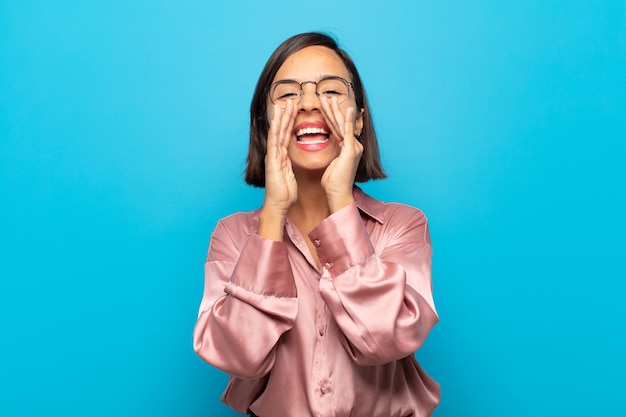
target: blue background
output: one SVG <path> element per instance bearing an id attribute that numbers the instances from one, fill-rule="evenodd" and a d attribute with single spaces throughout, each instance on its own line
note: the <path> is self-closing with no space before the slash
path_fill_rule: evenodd
<path id="1" fill-rule="evenodd" d="M 241 179 L 247 145 L 249 103 L 256 80 L 267 58 L 282 40 L 300 31 L 321 30 L 334 34 L 355 59 L 368 90 L 389 179 L 364 186 L 375 197 L 417 205 L 429 215 L 434 246 L 435 297 L 441 321 L 417 355 L 424 368 L 441 383 L 443 396 L 436 417 L 624 416 L 625 247 L 626 1 L 333 2 L 212 2 L 193 0 L 131 1 L 6 0 L 0 6 L 0 416 L 236 416 L 218 401 L 227 377 L 194 356 L 191 335 L 203 286 L 202 267 L 210 234 L 220 216 L 260 206 L 263 192 L 246 186 Z"/>

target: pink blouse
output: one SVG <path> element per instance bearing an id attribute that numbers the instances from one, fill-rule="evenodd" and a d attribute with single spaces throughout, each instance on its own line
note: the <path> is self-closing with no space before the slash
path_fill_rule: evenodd
<path id="1" fill-rule="evenodd" d="M 258 212 L 237 213 L 221 220 L 213 233 L 205 266 L 205 288 L 194 333 L 194 350 L 206 361 L 231 375 L 221 401 L 244 414 L 249 409 L 261 417 L 342 417 L 347 416 L 382 417 L 428 417 L 439 402 L 439 385 L 420 368 L 413 354 L 419 348 L 438 319 L 433 300 L 431 282 L 431 246 L 426 217 L 421 211 L 406 205 L 376 201 L 355 187 L 355 203 L 331 215 L 308 234 L 316 248 L 321 267 L 317 266 L 302 236 L 293 224 L 286 222 L 284 242 L 274 242 L 257 236 Z"/>

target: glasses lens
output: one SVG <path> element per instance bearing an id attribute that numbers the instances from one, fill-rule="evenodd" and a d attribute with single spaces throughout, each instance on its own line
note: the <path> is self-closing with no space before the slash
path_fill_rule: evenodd
<path id="1" fill-rule="evenodd" d="M 281 105 L 285 105 L 287 101 L 292 100 L 296 102 L 299 100 L 301 92 L 301 87 L 297 82 L 293 81 L 282 81 L 274 84 L 270 92 L 271 101 L 275 104 Z"/>
<path id="2" fill-rule="evenodd" d="M 339 104 L 346 100 L 347 96 L 348 98 L 349 89 L 348 85 L 346 81 L 340 78 L 325 78 L 318 83 L 317 90 L 319 97 L 326 97 L 329 99 L 336 97 Z"/>

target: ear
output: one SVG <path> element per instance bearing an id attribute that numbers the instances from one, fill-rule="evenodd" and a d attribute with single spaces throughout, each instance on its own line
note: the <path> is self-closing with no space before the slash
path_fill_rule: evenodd
<path id="1" fill-rule="evenodd" d="M 357 138 L 360 136 L 363 129 L 363 122 L 364 108 L 361 108 L 359 113 L 356 115 L 354 125 L 354 134 Z"/>

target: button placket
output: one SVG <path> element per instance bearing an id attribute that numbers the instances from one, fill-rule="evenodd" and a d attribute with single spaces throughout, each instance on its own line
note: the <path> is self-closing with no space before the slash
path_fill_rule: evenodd
<path id="1" fill-rule="evenodd" d="M 316 367 L 313 371 L 312 375 L 317 387 L 318 398 L 320 410 L 327 410 L 321 411 L 321 415 L 331 415 L 327 414 L 332 406 L 332 396 L 327 396 L 331 391 L 331 385 L 329 382 L 329 376 L 327 367 L 329 358 L 328 355 L 325 335 L 327 326 L 326 309 L 326 305 L 321 297 L 320 289 L 318 288 L 315 295 L 316 299 L 316 311 L 315 315 L 316 341 L 314 351 Z"/>

